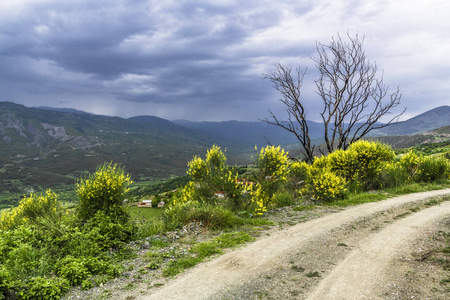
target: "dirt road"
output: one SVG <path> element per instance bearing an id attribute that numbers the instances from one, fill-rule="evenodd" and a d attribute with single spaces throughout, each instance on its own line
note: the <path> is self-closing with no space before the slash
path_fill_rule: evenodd
<path id="1" fill-rule="evenodd" d="M 398 293 L 392 286 L 399 266 L 398 259 L 411 254 L 411 243 L 433 228 L 434 224 L 450 214 L 450 201 L 444 202 L 436 206 L 423 205 L 429 198 L 450 195 L 450 189 L 407 195 L 389 199 L 384 201 L 357 206 L 310 221 L 296 225 L 262 238 L 244 248 L 233 251 L 207 262 L 203 263 L 179 276 L 162 287 L 151 291 L 151 295 L 143 295 L 137 298 L 142 300 L 159 299 L 344 299 L 398 299 L 385 295 Z"/>

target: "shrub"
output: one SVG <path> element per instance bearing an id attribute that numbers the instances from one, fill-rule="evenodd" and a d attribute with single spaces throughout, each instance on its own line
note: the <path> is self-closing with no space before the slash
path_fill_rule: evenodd
<path id="1" fill-rule="evenodd" d="M 9 211 L 2 213 L 0 219 L 0 229 L 3 230 L 12 229 L 22 224 L 37 223 L 39 218 L 54 218 L 59 219 L 63 210 L 61 205 L 57 200 L 57 195 L 49 189 L 43 194 L 32 194 L 22 199 L 17 207 L 14 208 Z"/>
<path id="2" fill-rule="evenodd" d="M 417 180 L 423 182 L 429 182 L 438 180 L 443 179 L 447 177 L 448 167 L 448 162 L 445 158 L 441 157 L 423 157 L 420 161 L 418 168 L 417 176 Z"/>
<path id="3" fill-rule="evenodd" d="M 280 191 L 276 193 L 275 193 L 272 198 L 272 202 L 275 207 L 281 207 L 293 205 L 295 203 L 295 199 L 291 193 L 286 191 Z"/>
<path id="4" fill-rule="evenodd" d="M 356 169 L 358 181 L 362 184 L 365 190 L 368 190 L 374 188 L 378 188 L 377 183 L 377 176 L 381 173 L 382 167 L 385 162 L 392 162 L 395 156 L 395 154 L 389 146 L 378 142 L 372 142 L 361 140 L 351 144 L 348 150 L 353 153 L 354 158 L 356 162 L 351 167 Z"/>
<path id="5" fill-rule="evenodd" d="M 244 210 L 249 206 L 250 201 L 243 192 L 246 188 L 245 184 L 238 182 L 238 172 L 233 168 L 226 166 L 226 156 L 219 146 L 213 145 L 212 149 L 208 149 L 205 160 L 196 156 L 188 163 L 189 170 L 186 172 L 190 175 L 191 180 L 179 193 L 175 195 L 172 202 L 174 206 L 191 201 L 196 201 L 202 204 L 219 205 L 235 211 Z M 221 191 L 226 195 L 224 199 L 217 197 L 215 193 Z"/>
<path id="6" fill-rule="evenodd" d="M 209 169 L 208 169 L 206 161 L 205 161 L 201 158 L 197 156 L 193 156 L 195 157 L 187 164 L 189 168 L 187 172 L 191 179 L 195 181 L 202 181 L 206 180 L 209 174 Z"/>
<path id="7" fill-rule="evenodd" d="M 57 275 L 63 278 L 67 279 L 70 285 L 79 285 L 86 279 L 91 276 L 91 274 L 88 269 L 86 265 L 83 263 L 82 259 L 75 258 L 69 255 L 59 261 L 56 266 L 55 270 Z"/>
<path id="8" fill-rule="evenodd" d="M 402 156 L 399 162 L 401 166 L 406 172 L 408 176 L 408 181 L 413 181 L 417 180 L 417 178 L 419 170 L 419 166 L 423 160 L 423 156 L 419 155 L 415 152 L 411 150 L 406 154 Z"/>
<path id="9" fill-rule="evenodd" d="M 79 180 L 76 186 L 76 191 L 79 198 L 78 215 L 81 220 L 86 220 L 94 216 L 97 211 L 101 210 L 107 213 L 109 212 L 110 208 L 121 205 L 129 190 L 128 186 L 132 183 L 129 175 L 125 174 L 124 169 L 116 164 L 106 163 L 101 165 L 97 168 L 95 173 L 90 175 L 86 178 Z"/>
<path id="10" fill-rule="evenodd" d="M 444 154 L 444 156 L 445 158 L 449 160 L 450 160 L 450 150 L 448 151 Z"/>
<path id="11" fill-rule="evenodd" d="M 401 165 L 400 163 L 396 162 L 388 162 L 382 165 L 382 170 L 378 177 L 378 185 L 382 188 L 391 188 L 398 187 L 402 185 L 408 181 L 408 175 L 405 169 Z"/>
<path id="12" fill-rule="evenodd" d="M 58 278 L 59 277 L 54 278 L 34 277 L 29 280 L 21 289 L 17 294 L 18 299 L 48 300 L 53 300 L 60 299 L 68 290 L 70 286 L 68 281 L 66 279 Z"/>
<path id="13" fill-rule="evenodd" d="M 289 176 L 291 184 L 294 189 L 298 189 L 301 186 L 307 184 L 305 183 L 309 181 L 311 175 L 310 166 L 305 162 L 294 162 L 289 165 Z"/>
<path id="14" fill-rule="evenodd" d="M 346 182 L 345 179 L 337 175 L 333 172 L 329 170 L 323 170 L 317 173 L 312 179 L 313 195 L 316 200 L 333 200 L 337 198 L 342 197 L 342 194 L 345 190 L 345 186 Z"/>
<path id="15" fill-rule="evenodd" d="M 131 241 L 137 232 L 137 227 L 123 207 L 119 206 L 112 206 L 108 214 L 103 211 L 99 211 L 89 220 L 86 230 L 96 229 L 97 236 L 96 241 L 101 250 L 117 249 L 121 246 Z"/>
<path id="16" fill-rule="evenodd" d="M 207 149 L 206 159 L 206 163 L 208 167 L 208 168 L 212 174 L 218 173 L 220 174 L 222 170 L 226 168 L 226 164 L 227 160 L 225 155 L 224 153 L 219 146 L 215 145 L 213 145 L 208 151 Z"/>
<path id="17" fill-rule="evenodd" d="M 257 159 L 257 164 L 259 172 L 259 176 L 261 180 L 265 179 L 269 179 L 273 181 L 280 180 L 286 180 L 289 166 L 288 161 L 289 160 L 288 153 L 283 150 L 279 145 L 278 147 L 272 146 L 267 146 L 261 149 L 259 155 Z"/>
<path id="18" fill-rule="evenodd" d="M 171 230 L 182 227 L 182 226 L 191 222 L 201 222 L 204 226 L 216 229 L 229 227 L 234 225 L 236 217 L 232 212 L 220 206 L 214 206 L 207 204 L 201 204 L 195 201 L 189 201 L 166 209 L 163 214 L 163 218 L 167 229 Z"/>

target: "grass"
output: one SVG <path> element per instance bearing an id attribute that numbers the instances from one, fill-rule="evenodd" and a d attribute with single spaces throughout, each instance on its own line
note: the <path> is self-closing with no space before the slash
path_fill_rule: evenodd
<path id="1" fill-rule="evenodd" d="M 142 208 L 131 206 L 129 209 L 131 216 L 135 219 L 142 220 L 143 218 L 147 221 L 151 221 L 151 220 L 162 216 L 164 209 L 162 208 Z"/>
<path id="2" fill-rule="evenodd" d="M 326 206 L 339 207 L 345 207 L 372 202 L 375 202 L 387 199 L 393 197 L 413 193 L 436 190 L 442 189 L 450 187 L 450 181 L 447 180 L 436 183 L 414 183 L 391 189 L 379 190 L 372 192 L 358 193 L 354 193 L 348 194 L 348 198 L 331 202 L 323 202 L 320 204 Z M 298 211 L 304 209 L 293 209 Z M 310 210 L 309 206 L 308 208 L 303 210 Z"/>
<path id="3" fill-rule="evenodd" d="M 149 252 L 145 255 L 146 259 L 149 263 L 146 268 L 149 269 L 156 269 L 163 268 L 162 273 L 164 277 L 172 277 L 177 275 L 187 269 L 193 267 L 205 259 L 214 255 L 222 254 L 224 249 L 235 248 L 247 242 L 253 241 L 255 239 L 247 233 L 242 231 L 238 232 L 224 233 L 208 241 L 199 243 L 193 245 L 187 254 L 180 254 L 174 250 L 166 252 L 162 251 L 155 252 L 153 251 Z M 168 260 L 168 264 L 164 262 Z"/>

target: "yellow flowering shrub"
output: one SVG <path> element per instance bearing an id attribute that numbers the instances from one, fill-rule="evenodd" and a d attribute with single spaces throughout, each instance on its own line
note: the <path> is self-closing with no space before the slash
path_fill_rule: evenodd
<path id="1" fill-rule="evenodd" d="M 207 167 L 207 163 L 201 158 L 197 156 L 193 156 L 195 157 L 188 163 L 189 170 L 188 168 L 187 174 L 190 176 L 192 180 L 197 181 L 201 181 L 206 180 L 208 175 L 209 175 L 209 168 Z"/>
<path id="2" fill-rule="evenodd" d="M 257 160 L 257 164 L 259 169 L 261 179 L 267 178 L 273 180 L 286 180 L 288 175 L 289 165 L 288 160 L 289 162 L 288 152 L 287 152 L 279 146 L 278 147 L 272 146 L 267 146 L 261 149 Z"/>
<path id="3" fill-rule="evenodd" d="M 37 219 L 41 217 L 46 217 L 57 214 L 61 211 L 62 207 L 57 200 L 57 195 L 49 189 L 43 194 L 32 194 L 23 198 L 20 202 L 18 206 L 1 214 L 0 219 L 0 228 L 3 230 L 12 229 L 20 225 L 36 222 Z"/>
<path id="4" fill-rule="evenodd" d="M 329 170 L 325 169 L 320 172 L 317 172 L 315 176 L 312 179 L 312 185 L 314 198 L 317 200 L 333 200 L 337 198 L 342 196 L 342 194 L 345 190 L 346 180 L 342 177 Z"/>
<path id="5" fill-rule="evenodd" d="M 307 181 L 310 176 L 310 166 L 308 163 L 301 161 L 303 162 L 292 162 L 289 166 L 289 176 L 295 180 L 298 181 Z"/>
<path id="6" fill-rule="evenodd" d="M 226 164 L 227 160 L 225 155 L 224 153 L 219 146 L 215 145 L 214 145 L 209 149 L 207 151 L 206 157 L 205 161 L 209 168 L 210 172 L 215 172 L 215 171 L 219 172 L 225 168 L 226 168 Z"/>
<path id="7" fill-rule="evenodd" d="M 185 203 L 194 199 L 196 184 L 195 182 L 191 181 L 190 181 L 177 193 L 174 196 L 172 201 L 172 205 L 175 206 Z"/>
<path id="8" fill-rule="evenodd" d="M 88 219 L 95 215 L 96 212 L 101 210 L 108 213 L 111 207 L 121 205 L 126 196 L 129 191 L 129 186 L 132 182 L 130 176 L 126 174 L 123 168 L 116 164 L 109 163 L 105 163 L 96 168 L 95 173 L 91 174 L 86 178 L 80 179 L 76 186 L 76 190 L 79 200 L 78 212 L 81 219 Z"/>
<path id="9" fill-rule="evenodd" d="M 255 188 L 251 191 L 252 201 L 254 205 L 254 212 L 253 210 L 254 215 L 262 215 L 267 211 L 267 207 L 271 199 L 266 190 L 262 185 L 258 183 Z"/>
<path id="10" fill-rule="evenodd" d="M 423 156 L 419 155 L 415 152 L 411 150 L 400 158 L 400 162 L 399 162 L 402 167 L 406 172 L 408 176 L 408 181 L 414 181 L 417 177 L 419 172 L 419 166 L 423 160 Z"/>

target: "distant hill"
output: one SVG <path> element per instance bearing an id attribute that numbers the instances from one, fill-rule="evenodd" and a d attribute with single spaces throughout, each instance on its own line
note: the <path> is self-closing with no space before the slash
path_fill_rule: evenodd
<path id="1" fill-rule="evenodd" d="M 43 110 L 57 111 L 60 112 L 74 113 L 79 114 L 91 114 L 80 110 L 78 110 L 71 108 L 56 108 L 44 106 L 40 106 L 38 107 L 33 107 L 35 108 Z"/>
<path id="2" fill-rule="evenodd" d="M 283 145 L 296 144 L 299 142 L 294 135 L 278 126 L 268 124 L 264 122 L 245 122 L 235 121 L 213 122 L 195 122 L 183 120 L 176 120 L 172 122 L 188 128 L 205 132 L 217 138 L 225 139 L 246 147 L 263 146 L 269 143 L 273 145 Z M 310 121 L 308 123 L 310 128 L 311 139 L 320 139 L 323 134 L 323 126 L 322 124 Z"/>
<path id="3" fill-rule="evenodd" d="M 28 187 L 42 187 L 65 184 L 73 184 L 85 171 L 92 171 L 100 164 L 106 161 L 111 161 L 123 164 L 134 180 L 144 180 L 185 174 L 187 163 L 195 155 L 204 156 L 207 148 L 215 144 L 227 149 L 228 161 L 232 164 L 249 163 L 255 144 L 259 147 L 269 144 L 280 145 L 295 152 L 298 142 L 294 135 L 279 127 L 262 122 L 240 122 L 236 121 L 212 122 L 170 121 L 153 116 L 139 116 L 126 119 L 115 117 L 95 115 L 72 109 L 30 108 L 9 102 L 0 102 L 0 189 L 2 193 L 22 191 Z M 448 130 L 445 126 L 450 126 L 450 106 L 443 106 L 429 111 L 404 122 L 373 132 L 375 136 L 382 136 L 390 143 L 400 145 L 413 145 L 428 139 L 422 135 L 412 137 L 400 137 L 429 131 L 438 128 L 442 131 Z M 321 123 L 309 122 L 311 136 L 317 145 L 321 143 L 324 128 Z"/>
<path id="4" fill-rule="evenodd" d="M 141 117 L 126 119 L 78 113 L 54 111 L 54 110 L 31 108 L 8 102 L 0 102 L 0 170 L 0 188 L 2 192 L 13 191 L 35 184 L 34 187 L 67 184 L 73 184 L 82 173 L 95 170 L 96 166 L 106 161 L 111 161 L 123 164 L 134 180 L 141 180 L 186 174 L 187 162 L 195 155 L 204 155 L 214 141 L 207 133 L 195 131 L 156 117 Z"/>
<path id="5" fill-rule="evenodd" d="M 379 130 L 373 131 L 372 130 L 371 135 L 385 136 L 400 135 L 412 135 L 426 132 L 435 129 L 450 125 L 450 106 L 440 106 L 407 120 L 407 121 L 397 123 Z"/>

